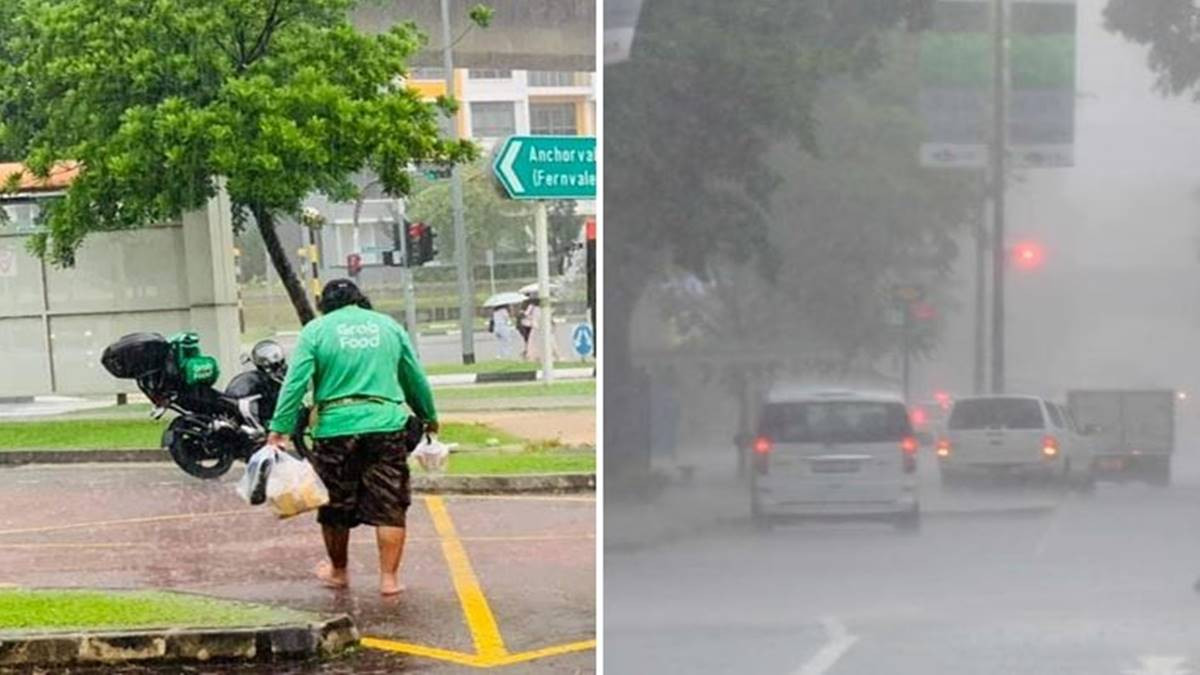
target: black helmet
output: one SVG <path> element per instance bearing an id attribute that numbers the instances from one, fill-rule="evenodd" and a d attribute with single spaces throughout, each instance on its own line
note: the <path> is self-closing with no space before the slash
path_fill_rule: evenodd
<path id="1" fill-rule="evenodd" d="M 257 342 L 251 350 L 251 360 L 254 366 L 272 378 L 280 380 L 286 375 L 287 365 L 283 349 L 276 341 L 267 339 Z"/>

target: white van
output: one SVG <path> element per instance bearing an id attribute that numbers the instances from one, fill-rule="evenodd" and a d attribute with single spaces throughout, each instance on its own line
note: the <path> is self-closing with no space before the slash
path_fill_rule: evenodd
<path id="1" fill-rule="evenodd" d="M 849 391 L 775 391 L 764 402 L 752 454 L 751 507 L 755 521 L 763 526 L 783 517 L 848 517 L 884 520 L 903 530 L 919 529 L 920 516 L 916 479 L 916 443 L 905 403 L 900 396 Z"/>
<path id="2" fill-rule="evenodd" d="M 1003 475 L 1055 481 L 1087 489 L 1094 485 L 1092 449 L 1090 445 L 1076 427 L 1069 411 L 1055 403 L 1035 396 L 980 396 L 960 399 L 954 403 L 948 420 L 945 436 L 938 442 L 935 452 L 939 460 L 943 484 L 951 484 L 969 477 L 984 475 L 999 476 Z"/>

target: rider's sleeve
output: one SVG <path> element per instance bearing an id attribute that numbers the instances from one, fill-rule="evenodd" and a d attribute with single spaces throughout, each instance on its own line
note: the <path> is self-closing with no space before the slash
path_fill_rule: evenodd
<path id="1" fill-rule="evenodd" d="M 398 372 L 399 382 L 409 406 L 423 420 L 427 422 L 437 422 L 437 416 L 431 387 L 416 354 L 410 339 L 405 331 L 397 324 L 396 328 L 401 342 L 401 354 Z"/>
<path id="2" fill-rule="evenodd" d="M 299 410 L 312 378 L 314 367 L 314 351 L 309 333 L 302 330 L 299 339 L 293 352 L 286 377 L 281 389 L 270 427 L 271 431 L 287 435 L 294 431 Z"/>

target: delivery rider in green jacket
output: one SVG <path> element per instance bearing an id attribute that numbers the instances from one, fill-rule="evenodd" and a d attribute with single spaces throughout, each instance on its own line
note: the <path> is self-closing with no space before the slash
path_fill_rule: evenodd
<path id="1" fill-rule="evenodd" d="M 361 523 L 376 526 L 380 572 L 380 593 L 391 596 L 403 590 L 396 578 L 405 540 L 406 511 L 410 503 L 408 456 L 426 430 L 437 432 L 438 424 L 431 390 L 407 333 L 393 318 L 372 310 L 369 301 L 353 282 L 339 278 L 326 284 L 318 303 L 322 316 L 306 325 L 299 336 L 271 424 L 269 443 L 281 447 L 294 430 L 302 400 L 311 383 L 317 416 L 312 463 L 329 491 L 331 501 L 317 512 L 330 562 L 321 565 L 317 573 L 323 584 L 331 588 L 346 588 L 349 530 Z"/>

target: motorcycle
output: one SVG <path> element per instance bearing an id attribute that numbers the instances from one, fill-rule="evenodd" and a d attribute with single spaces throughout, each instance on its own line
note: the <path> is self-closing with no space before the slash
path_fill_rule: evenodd
<path id="1" fill-rule="evenodd" d="M 187 332 L 167 337 L 157 333 L 137 333 L 126 335 L 107 347 L 100 362 L 113 377 L 135 380 L 139 389 L 155 406 L 150 416 L 159 420 L 169 411 L 177 413 L 163 433 L 161 444 L 178 466 L 188 474 L 203 479 L 215 479 L 225 474 L 236 460 L 244 461 L 265 444 L 270 423 L 287 369 L 287 363 L 282 347 L 272 340 L 259 341 L 241 361 L 253 368 L 237 374 L 221 392 L 213 386 L 219 376 L 219 368 L 215 359 L 200 352 L 198 335 Z M 309 410 L 301 409 L 299 417 L 300 423 L 291 440 L 301 456 L 307 455 L 306 426 Z"/>

